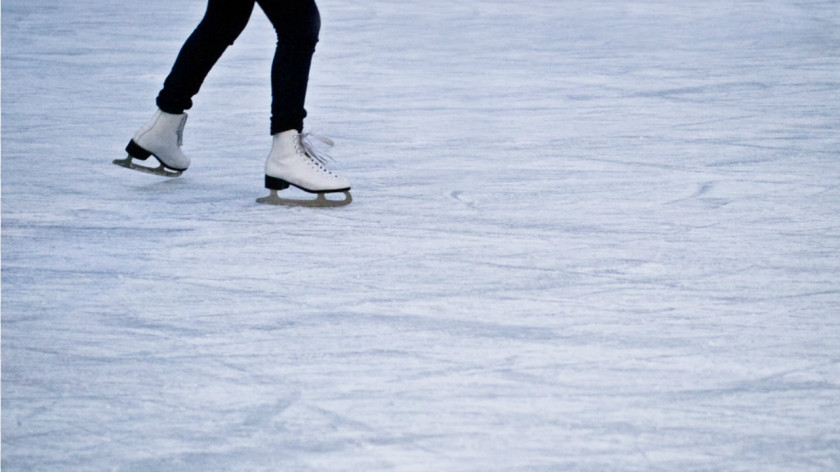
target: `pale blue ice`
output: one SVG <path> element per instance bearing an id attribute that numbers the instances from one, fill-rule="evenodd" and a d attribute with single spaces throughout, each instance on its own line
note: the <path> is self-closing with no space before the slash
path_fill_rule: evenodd
<path id="1" fill-rule="evenodd" d="M 838 471 L 840 458 L 840 3 L 826 0 L 705 1 L 619 0 L 319 1 L 323 26 L 309 89 L 307 129 L 336 140 L 334 169 L 352 179 L 354 203 L 344 208 L 320 209 L 261 206 L 264 160 L 269 150 L 269 75 L 274 33 L 261 11 L 208 77 L 187 122 L 184 149 L 194 163 L 181 178 L 167 180 L 113 166 L 131 135 L 155 112 L 154 99 L 182 43 L 203 14 L 204 1 L 4 0 L 2 4 L 2 471 Z"/>

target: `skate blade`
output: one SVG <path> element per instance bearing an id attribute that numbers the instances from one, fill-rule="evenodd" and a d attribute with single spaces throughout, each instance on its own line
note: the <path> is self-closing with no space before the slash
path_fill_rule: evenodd
<path id="1" fill-rule="evenodd" d="M 343 192 L 344 196 L 344 200 L 333 200 L 327 199 L 323 193 L 317 195 L 316 199 L 312 200 L 302 199 L 288 199 L 279 197 L 277 190 L 271 190 L 269 196 L 256 199 L 258 203 L 281 206 L 290 206 L 316 208 L 327 208 L 340 207 L 348 205 L 352 202 L 352 195 L 347 191 Z"/>
<path id="2" fill-rule="evenodd" d="M 135 164 L 132 157 L 129 156 L 124 159 L 117 159 L 113 161 L 113 164 L 133 170 L 145 173 L 167 177 L 173 178 L 181 175 L 183 171 L 176 171 L 168 169 L 161 163 L 159 167 L 155 168 Z"/>

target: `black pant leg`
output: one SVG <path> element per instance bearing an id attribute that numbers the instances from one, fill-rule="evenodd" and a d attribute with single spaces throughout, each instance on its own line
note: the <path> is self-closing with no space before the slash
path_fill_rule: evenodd
<path id="1" fill-rule="evenodd" d="M 228 46 L 232 44 L 246 26 L 254 6 L 254 0 L 209 0 L 206 12 L 202 20 L 183 46 L 156 100 L 159 108 L 166 113 L 179 114 L 192 106 L 192 97 L 197 94 L 206 76 L 221 56 Z"/>
<path id="2" fill-rule="evenodd" d="M 320 15 L 314 0 L 256 0 L 276 30 L 278 40 L 273 61 L 271 75 L 272 90 L 271 123 L 271 135 L 294 128 L 302 132 L 303 120 L 307 114 L 304 106 L 312 58 L 320 31 Z"/>

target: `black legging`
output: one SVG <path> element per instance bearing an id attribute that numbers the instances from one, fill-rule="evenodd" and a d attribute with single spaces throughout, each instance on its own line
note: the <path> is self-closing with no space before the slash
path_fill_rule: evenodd
<path id="1" fill-rule="evenodd" d="M 304 104 L 311 62 L 320 29 L 320 16 L 314 0 L 209 0 L 205 16 L 183 46 L 157 99 L 157 105 L 163 112 L 179 114 L 192 106 L 192 97 L 197 94 L 206 76 L 228 46 L 232 44 L 244 29 L 250 17 L 255 2 L 259 4 L 274 27 L 278 40 L 271 71 L 272 93 L 271 120 L 271 135 L 294 128 L 301 132 L 306 114 Z"/>

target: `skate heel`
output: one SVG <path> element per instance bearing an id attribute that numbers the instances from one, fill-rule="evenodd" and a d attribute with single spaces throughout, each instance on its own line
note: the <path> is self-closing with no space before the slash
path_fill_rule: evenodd
<path id="1" fill-rule="evenodd" d="M 265 188 L 272 190 L 283 190 L 289 188 L 290 184 L 284 180 L 266 175 L 265 176 Z"/>
<path id="2" fill-rule="evenodd" d="M 136 159 L 145 160 L 153 154 L 146 150 L 141 147 L 132 139 L 128 144 L 125 149 L 129 156 Z"/>

